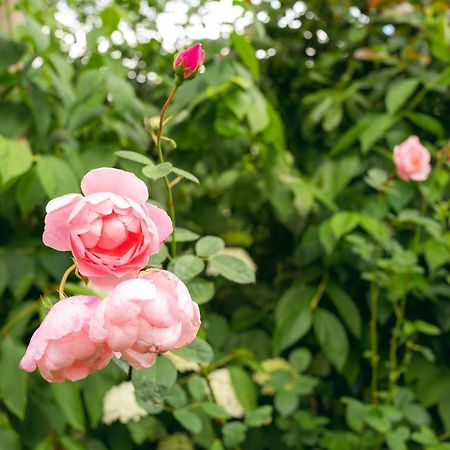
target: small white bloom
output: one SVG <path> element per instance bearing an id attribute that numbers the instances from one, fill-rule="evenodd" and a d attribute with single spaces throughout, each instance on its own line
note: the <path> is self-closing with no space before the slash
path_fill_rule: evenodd
<path id="1" fill-rule="evenodd" d="M 179 372 L 185 372 L 189 371 L 200 372 L 201 368 L 201 367 L 200 363 L 193 361 L 188 360 L 179 356 L 174 353 L 170 352 L 168 352 L 164 353 L 164 357 L 165 356 L 172 361 L 176 368 Z"/>
<path id="2" fill-rule="evenodd" d="M 122 423 L 126 423 L 131 420 L 136 421 L 147 415 L 147 412 L 139 406 L 136 400 L 134 385 L 130 382 L 124 382 L 111 388 L 106 394 L 103 401 L 103 423 L 110 424 L 118 419 Z"/>
<path id="3" fill-rule="evenodd" d="M 208 376 L 209 383 L 215 399 L 216 401 L 231 417 L 240 418 L 244 416 L 245 412 L 244 408 L 237 398 L 233 384 L 230 375 L 229 370 L 225 368 L 221 368 L 210 373 Z"/>

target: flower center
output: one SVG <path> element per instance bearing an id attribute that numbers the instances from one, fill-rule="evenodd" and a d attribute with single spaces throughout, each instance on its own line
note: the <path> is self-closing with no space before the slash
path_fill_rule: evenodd
<path id="1" fill-rule="evenodd" d="M 116 214 L 110 214 L 112 215 L 103 218 L 103 224 L 101 234 L 96 246 L 105 250 L 110 250 L 115 248 L 121 245 L 127 238 L 128 232 L 125 226 L 118 218 Z"/>

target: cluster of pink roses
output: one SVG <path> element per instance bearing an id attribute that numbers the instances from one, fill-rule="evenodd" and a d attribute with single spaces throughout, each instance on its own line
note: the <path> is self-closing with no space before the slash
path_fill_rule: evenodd
<path id="1" fill-rule="evenodd" d="M 46 381 L 79 380 L 107 365 L 114 354 L 119 355 L 136 368 L 151 367 L 158 353 L 185 346 L 195 338 L 200 325 L 200 316 L 197 304 L 193 302 L 185 285 L 174 275 L 168 271 L 152 269 L 139 272 L 146 266 L 149 256 L 158 252 L 161 245 L 172 232 L 172 222 L 165 211 L 147 202 L 148 192 L 146 185 L 132 173 L 116 169 L 101 168 L 90 171 L 82 180 L 81 186 L 83 194 L 68 194 L 50 201 L 47 207 L 43 240 L 46 245 L 60 251 L 71 251 L 79 272 L 108 294 L 106 298 L 79 296 L 64 299 L 55 304 L 32 337 L 27 350 L 20 363 L 22 370 L 33 371 L 37 366 Z"/>
<path id="2" fill-rule="evenodd" d="M 60 251 L 71 251 L 78 271 L 93 284 L 107 293 L 106 299 L 90 296 L 77 296 L 63 299 L 54 305 L 32 337 L 26 352 L 20 363 L 21 368 L 30 372 L 38 368 L 42 376 L 49 382 L 72 381 L 79 380 L 106 366 L 114 354 L 123 358 L 134 368 L 147 368 L 153 364 L 158 353 L 182 347 L 193 341 L 200 326 L 199 308 L 192 300 L 186 286 L 174 275 L 168 271 L 152 269 L 140 272 L 147 264 L 149 257 L 159 251 L 161 245 L 173 231 L 172 221 L 164 210 L 148 203 L 147 186 L 132 173 L 116 169 L 102 168 L 90 171 L 80 183 L 83 194 L 68 194 L 50 201 L 47 206 L 43 240 L 46 245 Z M 177 77 L 176 86 L 194 77 L 202 65 L 205 54 L 199 43 L 176 55 L 173 66 Z"/>

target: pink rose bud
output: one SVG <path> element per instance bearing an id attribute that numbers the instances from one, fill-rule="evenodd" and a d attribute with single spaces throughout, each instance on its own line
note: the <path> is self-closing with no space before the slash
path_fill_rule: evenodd
<path id="1" fill-rule="evenodd" d="M 205 57 L 205 53 L 200 44 L 195 44 L 194 46 L 190 47 L 185 50 L 181 51 L 175 58 L 173 68 L 180 80 L 182 81 L 190 79 L 194 77 L 202 65 Z"/>
<path id="2" fill-rule="evenodd" d="M 21 369 L 31 372 L 38 368 L 43 378 L 50 382 L 61 382 L 65 380 L 75 381 L 83 379 L 91 373 L 101 369 L 107 365 L 112 357 L 112 353 L 104 343 L 93 342 L 89 336 L 89 324 L 92 316 L 101 302 L 101 298 L 85 296 L 76 296 L 61 300 L 53 306 L 38 329 L 34 332 L 24 356 L 19 365 Z"/>
<path id="3" fill-rule="evenodd" d="M 429 151 L 421 144 L 419 138 L 416 136 L 411 136 L 406 141 L 394 147 L 394 153 L 393 157 L 396 168 L 397 174 L 402 180 L 409 181 L 409 180 L 420 181 L 426 180 L 431 170 L 430 161 L 431 159 Z"/>
<path id="4" fill-rule="evenodd" d="M 68 194 L 51 200 L 46 207 L 45 230 L 43 234 L 43 243 L 49 247 L 62 251 L 71 251 L 81 274 L 88 277 L 95 286 L 108 291 L 116 284 L 125 279 L 136 277 L 139 271 L 146 266 L 150 255 L 157 253 L 161 245 L 172 232 L 172 222 L 165 211 L 146 202 L 148 198 L 148 191 L 145 183 L 130 172 L 109 168 L 93 169 L 85 175 L 81 183 L 81 188 L 85 196 L 78 194 Z"/>
<path id="5" fill-rule="evenodd" d="M 192 301 L 188 290 L 181 280 L 169 272 L 162 270 L 151 269 L 135 279 L 122 282 L 115 287 L 97 310 L 90 326 L 90 335 L 93 340 L 100 343 L 105 342 L 114 352 L 118 352 L 132 366 L 136 368 L 146 368 L 151 366 L 155 361 L 157 354 L 185 346 L 194 340 L 200 325 L 200 315 L 198 305 Z"/>

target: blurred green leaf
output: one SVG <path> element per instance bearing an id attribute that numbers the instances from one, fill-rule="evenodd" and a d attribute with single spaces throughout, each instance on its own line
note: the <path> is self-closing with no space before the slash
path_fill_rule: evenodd
<path id="1" fill-rule="evenodd" d="M 203 257 L 209 257 L 218 253 L 225 247 L 225 243 L 221 238 L 213 236 L 204 236 L 196 242 L 195 249 L 198 256 Z"/>
<path id="2" fill-rule="evenodd" d="M 2 399 L 8 409 L 21 419 L 24 419 L 26 405 L 27 403 L 27 390 L 28 374 L 19 368 L 19 363 L 25 353 L 25 347 L 19 342 L 13 339 L 9 336 L 2 337 L 0 371 L 0 390 L 2 394 Z"/>
<path id="3" fill-rule="evenodd" d="M 32 155 L 27 141 L 23 141 L 7 139 L 0 136 L 0 176 L 1 186 L 4 187 L 12 180 L 21 175 L 29 170 L 32 164 Z"/>
<path id="4" fill-rule="evenodd" d="M 411 78 L 397 81 L 391 84 L 387 92 L 386 97 L 386 107 L 389 114 L 393 114 L 400 110 L 401 107 L 405 104 L 408 99 L 415 91 L 420 83 L 420 79 Z"/>
<path id="5" fill-rule="evenodd" d="M 60 383 L 51 383 L 50 388 L 54 398 L 67 421 L 74 429 L 81 431 L 85 431 L 85 417 L 80 394 L 80 385 L 67 381 Z"/>
<path id="6" fill-rule="evenodd" d="M 335 315 L 321 308 L 318 308 L 315 313 L 313 322 L 315 334 L 323 351 L 327 358 L 336 368 L 341 373 L 343 369 L 349 352 L 349 342 L 345 330 L 340 322 Z"/>
<path id="7" fill-rule="evenodd" d="M 192 255 L 183 255 L 176 258 L 172 262 L 173 266 L 173 272 L 182 280 L 186 282 L 191 280 L 202 272 L 205 266 L 204 260 Z"/>
<path id="8" fill-rule="evenodd" d="M 242 284 L 255 283 L 255 274 L 253 270 L 242 260 L 236 257 L 228 255 L 219 255 L 214 256 L 211 260 L 211 265 L 219 274 L 228 279 L 237 283 Z"/>
<path id="9" fill-rule="evenodd" d="M 248 43 L 245 37 L 236 33 L 232 33 L 230 36 L 231 44 L 232 42 L 233 47 L 239 56 L 242 62 L 249 70 L 256 81 L 259 80 L 260 73 L 259 64 L 258 60 L 256 58 L 254 49 L 250 43 Z"/>
<path id="10" fill-rule="evenodd" d="M 151 413 L 161 406 L 164 400 L 170 393 L 177 379 L 177 370 L 171 361 L 163 356 L 158 356 L 155 363 L 148 369 L 134 370 L 132 376 L 132 382 L 135 388 L 137 401 L 144 409 Z"/>

